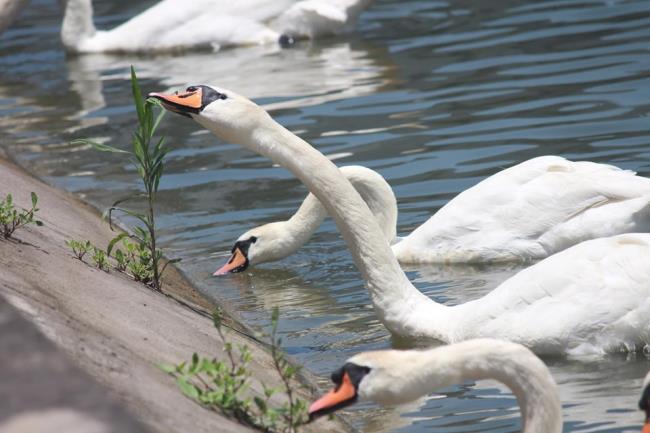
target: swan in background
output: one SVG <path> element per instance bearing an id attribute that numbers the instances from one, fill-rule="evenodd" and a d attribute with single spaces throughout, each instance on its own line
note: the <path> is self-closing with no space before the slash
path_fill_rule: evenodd
<path id="1" fill-rule="evenodd" d="M 309 409 L 310 421 L 359 401 L 369 400 L 384 405 L 396 405 L 406 403 L 427 395 L 437 389 L 472 380 L 495 379 L 509 387 L 515 395 L 521 409 L 522 433 L 560 433 L 562 429 L 561 405 L 557 386 L 545 364 L 529 350 L 515 343 L 489 339 L 477 339 L 451 345 L 425 350 L 390 350 L 366 352 L 355 355 L 330 376 L 336 387 L 312 404 Z"/>
<path id="2" fill-rule="evenodd" d="M 62 42 L 68 52 L 76 53 L 123 52 L 157 52 L 174 51 L 205 47 L 217 49 L 221 47 L 273 43 L 289 43 L 298 38 L 311 38 L 343 32 L 350 29 L 363 9 L 369 5 L 371 0 L 278 0 L 271 1 L 263 0 L 163 0 L 126 22 L 111 30 L 97 31 L 93 23 L 92 0 L 64 0 L 65 9 L 61 33 Z"/>
<path id="3" fill-rule="evenodd" d="M 251 101 L 229 90 L 200 84 L 173 94 L 151 93 L 169 110 L 191 118 L 225 141 L 238 144 L 267 157 L 295 174 L 320 201 L 334 219 L 349 247 L 356 265 L 362 275 L 379 320 L 394 334 L 408 338 L 425 338 L 451 343 L 474 338 L 487 337 L 509 340 L 523 344 L 539 354 L 578 354 L 628 350 L 641 350 L 650 339 L 650 234 L 626 234 L 583 242 L 545 259 L 513 276 L 488 294 L 476 300 L 453 306 L 442 305 L 424 295 L 413 286 L 401 269 L 371 212 L 353 187 L 334 164 L 310 145 L 273 120 L 268 113 Z"/>
<path id="4" fill-rule="evenodd" d="M 541 156 L 521 163 L 492 175 L 454 198 L 409 235 L 394 242 L 394 237 L 387 237 L 398 261 L 403 264 L 440 263 L 490 263 L 541 259 L 585 240 L 625 233 L 650 231 L 650 180 L 614 166 L 584 161 L 574 162 L 558 156 Z M 255 251 L 255 260 L 250 260 L 251 264 L 278 260 L 294 253 L 308 240 L 308 236 L 295 236 L 290 226 L 284 231 L 265 231 L 266 244 L 272 243 L 285 247 L 276 251 L 269 249 Z M 374 195 L 362 196 L 375 215 L 382 204 L 372 202 L 375 198 L 392 204 L 393 192 L 386 189 L 384 178 L 373 176 L 366 179 L 367 189 L 378 188 Z M 238 238 L 237 243 L 248 243 L 259 229 L 253 229 Z M 383 227 L 379 219 L 380 226 L 386 234 L 395 227 Z M 390 219 L 382 219 L 387 224 L 392 224 Z"/>
<path id="5" fill-rule="evenodd" d="M 214 275 L 242 272 L 249 266 L 265 262 L 279 260 L 296 252 L 301 246 L 305 244 L 327 216 L 327 211 L 314 195 L 310 193 L 304 200 L 297 212 L 287 221 L 275 222 L 263 225 L 248 231 L 238 238 L 231 250 L 232 254 L 227 263 L 214 273 Z M 377 220 L 378 225 L 382 228 L 384 237 L 390 241 L 396 237 L 397 205 L 395 197 L 390 186 L 380 174 L 368 168 L 361 166 L 346 166 L 340 168 L 341 173 L 348 179 L 364 200 Z"/>
<path id="6" fill-rule="evenodd" d="M 642 389 L 642 394 L 638 404 L 639 405 L 639 409 L 645 412 L 644 426 L 641 433 L 650 433 L 650 371 L 645 377 L 643 382 Z"/>

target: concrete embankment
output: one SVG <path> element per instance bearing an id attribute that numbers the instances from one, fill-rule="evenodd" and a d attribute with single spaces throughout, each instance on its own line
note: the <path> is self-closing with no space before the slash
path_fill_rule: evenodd
<path id="1" fill-rule="evenodd" d="M 41 338 L 30 326 L 20 326 L 14 310 L 0 301 L 0 322 L 14 323 L 0 328 L 0 347 L 14 348 L 1 354 L 0 397 L 6 392 L 16 395 L 14 406 L 0 405 L 0 432 L 4 433 L 24 410 L 26 415 L 61 416 L 69 409 L 110 428 L 96 431 L 205 433 L 254 431 L 235 421 L 202 407 L 182 394 L 173 379 L 156 367 L 157 363 L 175 363 L 189 359 L 194 352 L 207 356 L 224 357 L 222 343 L 218 338 L 208 314 L 212 307 L 176 270 L 171 271 L 165 280 L 165 295 L 157 293 L 119 273 L 98 270 L 74 258 L 64 242 L 69 239 L 89 240 L 98 247 L 105 247 L 115 234 L 100 217 L 97 211 L 68 193 L 46 185 L 7 161 L 0 159 L 0 196 L 12 193 L 18 206 L 28 207 L 30 192 L 35 191 L 39 198 L 39 217 L 44 227 L 31 226 L 15 232 L 15 240 L 0 240 L 0 295 L 48 339 Z M 228 338 L 236 344 L 248 344 L 254 358 L 250 366 L 256 380 L 280 387 L 270 356 L 264 347 L 239 332 L 228 331 Z M 324 421 L 306 426 L 303 431 L 347 431 L 347 427 L 340 421 Z M 40 391 L 38 366 L 49 363 L 36 360 L 39 356 L 64 366 L 48 375 Z M 88 388 L 88 397 L 79 401 L 71 396 L 81 388 Z M 19 360 L 28 353 L 34 354 L 33 365 Z M 47 390 L 48 397 L 33 405 L 34 397 Z M 23 340 L 27 346 L 11 345 L 8 339 Z M 243 325 L 231 320 L 233 328 L 246 329 Z M 303 396 L 309 397 L 309 391 L 301 386 Z M 24 377 L 25 383 L 8 377 Z"/>

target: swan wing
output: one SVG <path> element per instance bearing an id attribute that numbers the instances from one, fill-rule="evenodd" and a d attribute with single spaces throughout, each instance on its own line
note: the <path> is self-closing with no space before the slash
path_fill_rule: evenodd
<path id="1" fill-rule="evenodd" d="M 402 241 L 393 248 L 401 262 L 467 262 L 500 261 L 542 258 L 587 239 L 634 231 L 648 231 L 650 226 L 647 216 L 650 199 L 650 180 L 613 166 L 588 162 L 573 162 L 557 156 L 545 156 L 529 160 L 495 174 L 457 196 Z"/>
<path id="2" fill-rule="evenodd" d="M 555 354 L 562 353 L 577 354 L 613 352 L 621 349 L 636 350 L 650 342 L 650 267 L 647 262 L 650 255 L 650 234 L 623 234 L 617 236 L 586 241 L 554 255 L 520 272 L 503 283 L 483 298 L 454 307 L 461 316 L 459 320 L 466 323 L 458 328 L 456 337 L 460 339 L 487 336 L 506 339 L 524 344 L 538 354 Z"/>

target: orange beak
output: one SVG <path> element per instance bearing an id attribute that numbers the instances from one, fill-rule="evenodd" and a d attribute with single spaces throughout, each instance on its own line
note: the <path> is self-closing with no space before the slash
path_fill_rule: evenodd
<path id="1" fill-rule="evenodd" d="M 172 94 L 155 93 L 151 93 L 147 96 L 159 99 L 165 108 L 169 110 L 180 114 L 193 113 L 198 113 L 202 106 L 202 88 L 196 88 L 196 90 L 189 92 L 184 92 L 182 93 L 176 92 Z"/>
<path id="2" fill-rule="evenodd" d="M 309 408 L 309 413 L 310 421 L 318 417 L 335 411 L 356 401 L 357 396 L 357 392 L 349 377 L 347 371 L 343 376 L 341 384 L 313 403 Z"/>
<path id="3" fill-rule="evenodd" d="M 238 272 L 244 270 L 248 264 L 248 260 L 239 248 L 235 248 L 231 256 L 225 265 L 212 274 L 216 276 L 224 275 L 230 272 Z M 242 269 L 237 270 L 241 267 Z"/>
<path id="4" fill-rule="evenodd" d="M 647 420 L 644 425 L 642 429 L 641 433 L 650 433 L 650 420 Z"/>

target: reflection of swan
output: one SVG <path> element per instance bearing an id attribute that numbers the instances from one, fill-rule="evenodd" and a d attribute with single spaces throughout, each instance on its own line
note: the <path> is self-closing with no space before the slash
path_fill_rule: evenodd
<path id="1" fill-rule="evenodd" d="M 226 141 L 239 144 L 270 158 L 296 175 L 321 202 L 335 220 L 349 246 L 356 264 L 362 274 L 379 318 L 391 332 L 412 338 L 423 337 L 452 342 L 480 337 L 494 337 L 522 343 L 541 353 L 557 353 L 620 350 L 622 344 L 629 350 L 637 350 L 650 340 L 650 269 L 647 265 L 647 258 L 650 254 L 650 234 L 627 234 L 584 242 L 554 255 L 520 272 L 480 299 L 451 307 L 439 304 L 421 293 L 408 281 L 365 203 L 335 165 L 307 143 L 278 124 L 262 109 L 249 100 L 227 90 L 208 86 L 191 86 L 179 94 L 150 94 L 162 101 L 167 109 L 190 117 Z"/>
<path id="2" fill-rule="evenodd" d="M 385 405 L 395 405 L 411 401 L 438 389 L 469 380 L 495 379 L 507 385 L 516 396 L 522 413 L 522 432 L 527 433 L 558 433 L 562 431 L 562 416 L 558 389 L 548 369 L 543 362 L 527 349 L 520 345 L 498 340 L 479 339 L 422 351 L 379 351 L 362 353 L 354 356 L 331 376 L 336 388 L 312 404 L 309 410 L 311 419 L 337 410 L 360 400 L 370 400 Z"/>
<path id="3" fill-rule="evenodd" d="M 208 82 L 218 78 L 226 82 L 229 87 L 239 89 L 257 98 L 274 98 L 264 106 L 268 109 L 278 109 L 300 107 L 346 98 L 351 98 L 375 92 L 392 78 L 392 66 L 384 51 L 371 46 L 346 42 L 330 42 L 302 49 L 282 50 L 275 46 L 242 47 L 223 51 L 218 55 L 196 52 L 178 56 L 139 57 L 134 55 L 92 54 L 66 58 L 71 86 L 78 94 L 83 108 L 77 115 L 83 118 L 83 123 L 98 122 L 106 117 L 85 116 L 88 112 L 105 106 L 102 90 L 103 81 L 129 80 L 129 65 L 138 64 L 138 78 L 154 80 L 166 86 L 174 87 L 190 82 Z M 282 78 L 269 87 L 267 78 L 269 69 Z M 198 65 L 202 67 L 188 69 L 188 65 Z"/>
<path id="4" fill-rule="evenodd" d="M 235 273 L 245 270 L 248 266 L 270 261 L 279 260 L 295 253 L 301 246 L 305 244 L 320 225 L 327 215 L 327 211 L 314 195 L 310 193 L 305 199 L 299 209 L 289 220 L 266 224 L 248 231 L 239 237 L 232 249 L 232 255 L 225 265 L 213 274 L 221 275 L 231 272 Z M 396 199 L 391 188 L 381 175 L 370 169 L 360 166 L 347 166 L 339 169 L 352 184 L 367 204 L 383 231 L 383 235 L 389 240 L 393 239 L 396 233 L 397 211 Z"/>
<path id="5" fill-rule="evenodd" d="M 65 0 L 65 10 L 61 33 L 63 43 L 67 51 L 79 53 L 175 51 L 203 47 L 215 47 L 262 44 L 280 40 L 289 41 L 295 38 L 312 37 L 340 32 L 350 28 L 362 10 L 369 4 L 371 0 L 304 0 L 297 3 L 293 0 L 241 0 L 237 1 L 217 0 L 163 0 L 125 23 L 111 30 L 97 32 L 93 23 L 92 0 Z"/>
<path id="6" fill-rule="evenodd" d="M 646 217 L 650 200 L 650 180 L 612 166 L 588 162 L 572 162 L 558 156 L 545 156 L 529 160 L 497 173 L 458 195 L 409 235 L 392 245 L 393 252 L 400 263 L 474 263 L 540 259 L 584 240 L 635 231 L 642 232 L 650 230 Z M 293 231 L 301 227 L 288 225 L 282 231 L 266 231 L 266 249 L 257 248 L 256 259 L 258 263 L 280 259 L 295 253 L 309 238 Z M 392 191 L 379 175 L 366 180 L 366 190 L 372 190 L 374 181 L 382 190 L 363 198 L 372 209 L 384 206 L 373 203 L 373 199 L 394 198 Z M 254 229 L 239 237 L 238 242 L 247 243 L 258 230 Z M 277 249 L 269 248 L 271 244 L 285 246 Z M 324 212 L 321 219 L 312 219 L 318 225 L 324 217 Z M 380 228 L 387 230 L 380 219 Z M 313 225 L 308 234 L 316 230 Z"/>

